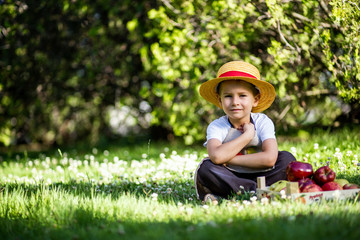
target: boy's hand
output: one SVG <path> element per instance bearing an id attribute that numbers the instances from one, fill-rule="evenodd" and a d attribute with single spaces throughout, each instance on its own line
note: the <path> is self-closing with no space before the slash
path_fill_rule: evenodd
<path id="1" fill-rule="evenodd" d="M 249 134 L 249 137 L 251 137 L 251 140 L 255 135 L 255 128 L 253 124 L 251 123 L 245 123 L 242 127 L 241 129 L 237 129 L 243 132 L 244 133 Z"/>

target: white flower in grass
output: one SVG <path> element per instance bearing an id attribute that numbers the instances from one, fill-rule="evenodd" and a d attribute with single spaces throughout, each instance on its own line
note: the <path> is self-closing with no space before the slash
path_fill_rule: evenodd
<path id="1" fill-rule="evenodd" d="M 217 227 L 217 226 L 216 222 L 212 221 L 207 222 L 208 225 L 212 227 Z"/>
<path id="2" fill-rule="evenodd" d="M 280 193 L 281 198 L 284 199 L 286 198 L 286 194 L 285 190 L 281 190 Z"/>
<path id="3" fill-rule="evenodd" d="M 267 205 L 269 203 L 269 199 L 265 197 L 261 199 L 261 204 L 263 205 Z"/>
<path id="4" fill-rule="evenodd" d="M 246 200 L 244 200 L 243 203 L 245 206 L 250 205 L 252 203 L 250 201 Z"/>
<path id="5" fill-rule="evenodd" d="M 281 206 L 281 203 L 277 201 L 271 201 L 271 205 L 277 207 Z"/>
<path id="6" fill-rule="evenodd" d="M 358 161 L 357 159 L 353 160 L 352 161 L 353 165 L 356 166 L 357 166 L 359 162 Z"/>
<path id="7" fill-rule="evenodd" d="M 353 154 L 351 150 L 349 150 L 346 152 L 346 156 L 349 157 Z"/>
<path id="8" fill-rule="evenodd" d="M 98 149 L 97 148 L 93 148 L 92 151 L 93 154 L 97 154 L 98 153 Z"/>
<path id="9" fill-rule="evenodd" d="M 296 216 L 292 215 L 293 216 L 289 216 L 288 219 L 289 221 L 293 221 L 296 220 Z"/>
<path id="10" fill-rule="evenodd" d="M 243 210 L 244 208 L 244 206 L 243 205 L 239 205 L 237 209 L 238 211 L 239 212 Z"/>
<path id="11" fill-rule="evenodd" d="M 316 151 L 319 147 L 319 144 L 318 143 L 314 143 L 314 148 Z"/>
<path id="12" fill-rule="evenodd" d="M 250 201 L 253 203 L 257 201 L 257 197 L 255 196 L 254 196 L 250 198 Z"/>
<path id="13" fill-rule="evenodd" d="M 157 193 L 153 193 L 151 194 L 152 200 L 157 201 L 158 195 Z"/>
<path id="14" fill-rule="evenodd" d="M 194 210 L 192 209 L 194 208 L 189 207 L 187 209 L 186 207 L 186 212 L 188 215 L 192 215 Z"/>

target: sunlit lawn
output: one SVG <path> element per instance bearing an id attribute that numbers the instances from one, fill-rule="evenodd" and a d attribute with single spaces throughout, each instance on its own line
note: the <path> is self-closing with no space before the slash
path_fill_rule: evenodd
<path id="1" fill-rule="evenodd" d="M 198 146 L 189 146 L 171 145 L 167 143 L 154 143 L 149 140 L 131 145 L 118 144 L 105 147 L 93 147 L 84 151 L 76 148 L 58 149 L 50 152 L 2 154 L 0 168 L 0 239 L 230 239 L 360 239 L 360 202 L 354 199 L 344 202 L 325 202 L 314 205 L 308 205 L 287 201 L 266 201 L 257 198 L 251 193 L 228 200 L 221 201 L 219 205 L 203 205 L 196 198 L 193 182 L 193 172 L 206 153 L 205 148 Z M 291 151 L 299 161 L 308 161 L 316 168 L 327 163 L 337 172 L 339 178 L 345 178 L 352 182 L 360 184 L 358 160 L 360 153 L 360 137 L 359 128 L 331 132 L 319 132 L 306 139 L 279 138 L 279 149 Z"/>

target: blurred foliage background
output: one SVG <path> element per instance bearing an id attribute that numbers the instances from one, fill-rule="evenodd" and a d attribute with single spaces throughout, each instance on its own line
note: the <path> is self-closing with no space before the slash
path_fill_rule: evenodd
<path id="1" fill-rule="evenodd" d="M 207 124 L 224 113 L 201 98 L 197 92 L 200 84 L 216 76 L 216 72 L 221 65 L 230 60 L 245 60 L 258 67 L 264 79 L 275 85 L 277 96 L 275 102 L 265 113 L 272 118 L 278 130 L 283 132 L 306 127 L 335 127 L 347 124 L 358 124 L 360 117 L 360 38 L 360 4 L 354 1 L 338 0 L 216 0 L 212 1 L 198 0 L 117 0 L 13 1 L 0 0 L 0 145 L 7 147 L 22 144 L 36 143 L 50 146 L 70 144 L 80 140 L 95 144 L 101 139 L 128 136 L 145 135 L 152 139 L 182 139 L 187 145 L 204 139 Z"/>

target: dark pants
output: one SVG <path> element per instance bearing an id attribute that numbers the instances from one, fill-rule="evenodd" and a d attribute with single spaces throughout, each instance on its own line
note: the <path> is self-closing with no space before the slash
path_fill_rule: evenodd
<path id="1" fill-rule="evenodd" d="M 267 187 L 280 180 L 287 180 L 286 172 L 286 168 L 291 161 L 296 161 L 295 157 L 290 153 L 286 151 L 279 151 L 277 160 L 274 169 L 266 172 L 250 173 L 240 173 L 232 171 L 222 165 L 215 165 L 209 158 L 205 159 L 200 163 L 195 175 L 195 183 L 198 197 L 201 201 L 208 192 L 225 198 L 236 193 L 246 191 L 255 191 L 257 186 L 257 177 L 261 176 L 265 176 Z"/>

